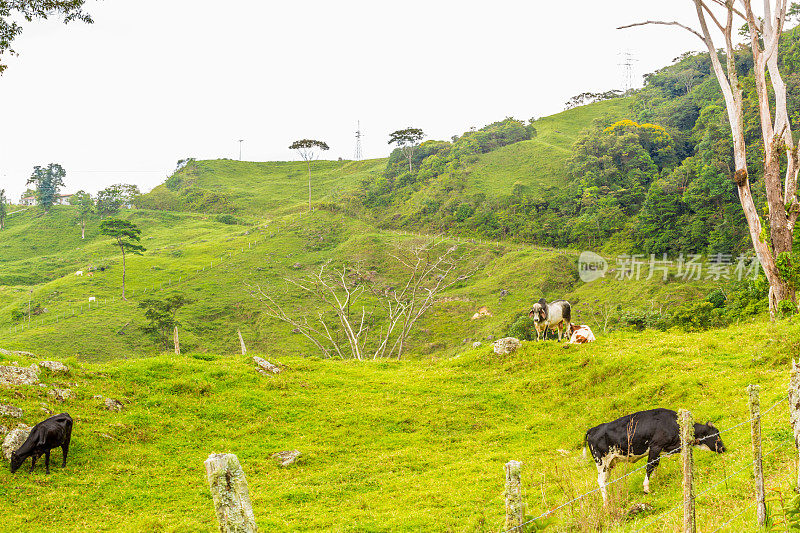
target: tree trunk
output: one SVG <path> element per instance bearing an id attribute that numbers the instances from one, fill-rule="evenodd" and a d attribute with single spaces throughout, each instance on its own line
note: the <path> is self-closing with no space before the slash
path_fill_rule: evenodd
<path id="1" fill-rule="evenodd" d="M 85 220 L 83 219 L 81 220 L 82 240 L 85 240 Z"/>
<path id="2" fill-rule="evenodd" d="M 123 269 L 122 276 L 122 299 L 126 301 L 125 288 L 126 267 L 124 247 L 122 246 L 121 245 L 122 255 L 122 265 Z"/>
<path id="3" fill-rule="evenodd" d="M 307 161 L 308 171 L 308 210 L 310 214 L 312 208 L 311 181 L 311 170 L 310 161 Z"/>

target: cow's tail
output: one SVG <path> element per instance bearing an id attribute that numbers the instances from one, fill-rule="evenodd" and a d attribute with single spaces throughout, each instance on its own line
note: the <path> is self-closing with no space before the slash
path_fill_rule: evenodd
<path id="1" fill-rule="evenodd" d="M 583 448 L 582 453 L 582 457 L 584 460 L 587 459 L 587 448 L 588 432 L 584 435 Z"/>

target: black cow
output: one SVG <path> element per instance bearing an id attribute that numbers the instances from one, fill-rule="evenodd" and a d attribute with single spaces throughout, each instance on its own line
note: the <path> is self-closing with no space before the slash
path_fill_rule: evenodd
<path id="1" fill-rule="evenodd" d="M 31 471 L 33 471 L 36 461 L 41 455 L 45 455 L 46 474 L 49 474 L 50 451 L 60 446 L 62 450 L 62 468 L 66 466 L 66 462 L 71 436 L 73 421 L 68 413 L 62 413 L 51 417 L 35 425 L 26 440 L 18 450 L 11 453 L 11 473 L 16 472 L 27 458 L 31 456 Z"/>
<path id="2" fill-rule="evenodd" d="M 604 502 L 608 502 L 606 488 L 610 471 L 617 462 L 635 462 L 646 456 L 648 461 L 643 486 L 644 493 L 649 493 L 649 479 L 659 462 L 659 458 L 662 453 L 671 453 L 680 449 L 680 434 L 676 411 L 660 408 L 638 412 L 624 416 L 612 422 L 604 423 L 587 430 L 585 441 L 596 463 L 598 472 L 598 481 Z M 694 423 L 695 446 L 720 453 L 725 452 L 725 447 L 716 428 L 710 422 L 706 424 Z"/>

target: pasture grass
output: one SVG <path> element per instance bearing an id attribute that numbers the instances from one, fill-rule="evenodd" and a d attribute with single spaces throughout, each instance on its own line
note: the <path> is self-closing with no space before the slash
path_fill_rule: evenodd
<path id="1" fill-rule="evenodd" d="M 710 419 L 723 430 L 749 418 L 745 388 L 750 383 L 761 384 L 764 409 L 785 396 L 790 359 L 800 354 L 799 323 L 737 325 L 723 330 L 690 335 L 673 332 L 613 333 L 590 345 L 565 347 L 555 342 L 525 343 L 517 354 L 496 357 L 489 347 L 468 349 L 453 357 L 417 360 L 356 362 L 291 356 L 278 349 L 260 354 L 285 369 L 279 376 L 260 376 L 247 358 L 232 353 L 175 355 L 167 354 L 101 363 L 69 358 L 70 375 L 41 374 L 47 385 L 0 389 L 0 402 L 22 407 L 26 424 L 36 423 L 48 415 L 41 408 L 70 413 L 76 421 L 68 466 L 45 475 L 40 465 L 31 475 L 26 468 L 13 475 L 0 468 L 0 509 L 3 531 L 206 531 L 214 528 L 214 515 L 202 463 L 211 452 L 237 453 L 246 471 L 258 524 L 263 531 L 501 531 L 503 518 L 503 464 L 512 459 L 523 461 L 523 486 L 529 514 L 537 515 L 597 486 L 594 464 L 580 456 L 585 429 L 636 410 L 658 407 L 690 408 L 698 420 Z M 646 502 L 662 513 L 680 501 L 679 459 L 666 457 L 651 482 L 652 494 L 641 494 L 642 471 L 612 486 L 612 505 L 604 512 L 598 493 L 556 512 L 555 531 L 633 531 L 650 518 L 625 520 L 625 512 L 633 503 Z M 764 459 L 768 490 L 789 494 L 796 458 L 786 409 L 780 406 L 763 417 L 764 451 L 785 447 Z M 751 501 L 752 475 L 749 469 L 697 500 L 698 522 L 701 530 L 714 529 Z M 750 462 L 749 428 L 747 424 L 723 436 L 729 451 L 724 457 L 696 450 L 698 493 Z M 293 448 L 304 453 L 297 464 L 281 469 L 270 460 L 270 453 Z M 48 386 L 70 387 L 78 397 L 58 405 L 47 394 Z M 102 410 L 96 395 L 121 399 L 126 407 L 120 414 Z M 727 531 L 755 531 L 752 511 L 731 525 Z M 656 522 L 651 531 L 674 531 L 678 511 Z M 624 464 L 613 471 L 612 480 L 634 468 Z M 14 356 L 21 366 L 34 361 Z M 4 418 L 0 424 L 13 425 L 17 420 Z M 44 349 L 38 355 L 44 360 L 52 355 Z"/>

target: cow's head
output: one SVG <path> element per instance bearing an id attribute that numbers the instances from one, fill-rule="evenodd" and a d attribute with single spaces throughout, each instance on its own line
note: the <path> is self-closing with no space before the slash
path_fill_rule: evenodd
<path id="1" fill-rule="evenodd" d="M 726 449 L 722 441 L 718 430 L 710 421 L 705 424 L 694 423 L 694 427 L 696 443 L 698 447 L 719 453 L 724 453 Z"/>
<path id="2" fill-rule="evenodd" d="M 11 473 L 15 473 L 19 469 L 23 462 L 25 458 L 19 455 L 15 452 L 12 452 L 10 462 Z"/>
<path id="3" fill-rule="evenodd" d="M 548 307 L 545 299 L 541 298 L 538 302 L 534 304 L 532 308 L 529 312 L 529 317 L 533 318 L 534 322 L 543 321 L 547 319 Z"/>

